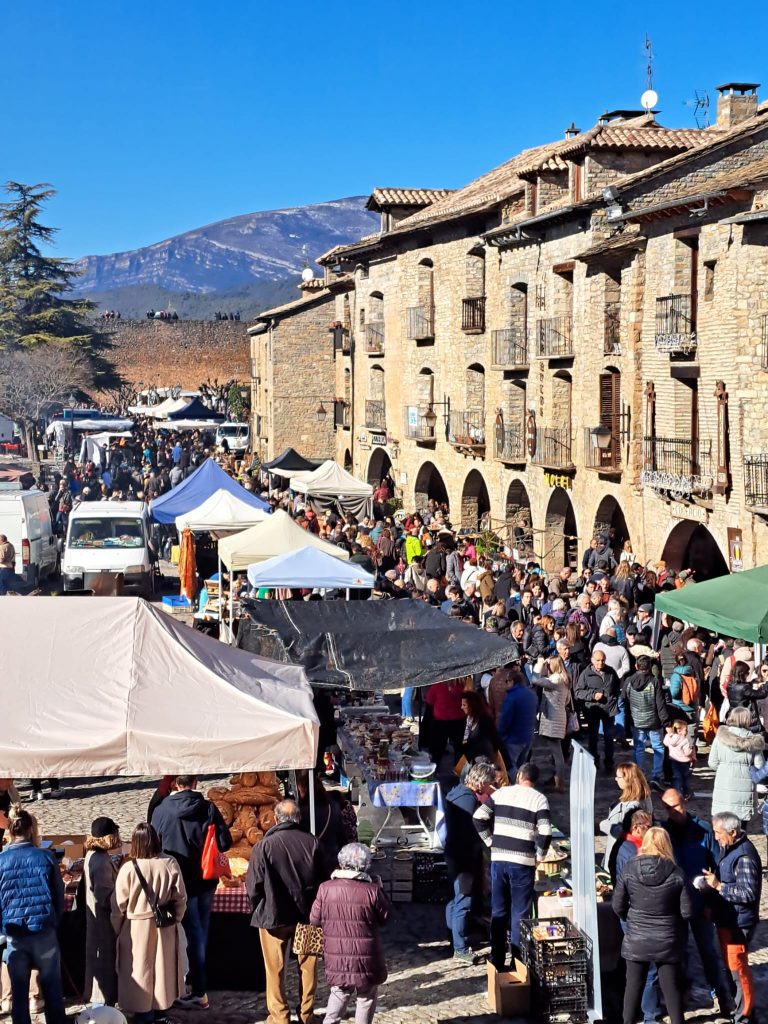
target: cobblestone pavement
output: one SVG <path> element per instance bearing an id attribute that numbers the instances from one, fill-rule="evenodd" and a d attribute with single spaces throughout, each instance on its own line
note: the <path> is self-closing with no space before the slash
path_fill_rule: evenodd
<path id="1" fill-rule="evenodd" d="M 500 1019 L 487 1008 L 485 966 L 454 967 L 441 906 L 395 903 L 383 937 L 390 978 L 380 990 L 377 1024 L 450 1024 L 454 1022 L 489 1024 Z M 85 832 L 96 815 L 107 814 L 114 818 L 127 838 L 136 822 L 144 819 L 155 780 L 144 779 L 64 780 L 65 792 L 61 798 L 34 804 L 44 833 Z M 260 1024 L 267 1018 L 262 994 L 254 992 L 212 992 L 210 1012 L 202 1016 L 211 1024 Z M 768 921 L 760 926 L 753 957 L 761 1005 L 768 1001 Z M 708 815 L 711 789 L 711 775 L 704 766 L 696 769 L 695 796 L 690 809 L 703 816 Z M 615 797 L 614 777 L 599 773 L 596 796 L 596 816 L 599 820 Z M 693 1006 L 687 1018 L 715 1022 L 706 992 L 694 987 Z M 567 796 L 550 794 L 554 821 L 567 833 L 569 825 Z M 327 995 L 321 966 L 317 1008 L 321 1021 Z M 194 1013 L 173 1011 L 180 1024 L 196 1018 Z M 756 841 L 765 859 L 765 842 L 761 834 Z M 288 987 L 295 1005 L 295 977 Z M 768 901 L 763 897 L 763 916 L 768 918 Z M 201 781 L 202 789 L 213 782 L 211 776 Z M 28 797 L 30 791 L 24 785 L 22 795 Z M 596 846 L 602 846 L 602 837 L 596 838 Z"/>

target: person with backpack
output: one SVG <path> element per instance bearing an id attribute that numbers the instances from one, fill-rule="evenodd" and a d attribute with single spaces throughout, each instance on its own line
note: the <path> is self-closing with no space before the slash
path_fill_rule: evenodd
<path id="1" fill-rule="evenodd" d="M 189 775 L 176 776 L 176 791 L 169 794 L 154 810 L 151 823 L 160 838 L 163 853 L 174 857 L 179 864 L 185 888 L 186 908 L 182 923 L 187 938 L 190 992 L 178 1001 L 183 1008 L 208 1008 L 206 961 L 208 931 L 213 897 L 218 881 L 203 879 L 201 857 L 209 825 L 214 825 L 218 848 L 222 853 L 231 847 L 231 835 L 218 809 L 200 793 L 196 791 L 197 777 Z"/>
<path id="2" fill-rule="evenodd" d="M 627 677 L 623 684 L 623 695 L 631 714 L 635 762 L 642 771 L 646 746 L 649 742 L 653 750 L 650 786 L 660 792 L 663 788 L 662 778 L 663 774 L 664 755 L 663 731 L 670 720 L 670 715 L 662 687 L 658 679 L 652 674 L 652 659 L 644 654 L 637 658 L 635 673 Z"/>

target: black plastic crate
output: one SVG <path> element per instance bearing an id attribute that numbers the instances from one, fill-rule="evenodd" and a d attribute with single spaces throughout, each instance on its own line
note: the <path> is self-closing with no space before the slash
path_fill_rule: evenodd
<path id="1" fill-rule="evenodd" d="M 587 960 L 589 949 L 589 940 L 568 918 L 552 918 L 539 920 L 524 919 L 521 923 L 521 947 L 524 962 L 530 967 L 537 966 L 546 967 L 559 963 L 581 963 Z M 545 937 L 534 936 L 534 928 L 546 927 L 550 933 Z"/>
<path id="2" fill-rule="evenodd" d="M 577 984 L 558 986 L 554 988 L 548 988 L 536 987 L 533 992 L 533 1001 L 540 1009 L 554 1011 L 562 1008 L 569 1009 L 572 1002 L 582 1000 L 587 1006 L 588 996 L 587 983 L 584 981 Z"/>
<path id="3" fill-rule="evenodd" d="M 587 981 L 590 971 L 590 963 L 586 952 L 582 958 L 572 961 L 566 961 L 549 964 L 534 964 L 536 971 L 536 980 L 543 987 L 551 988 L 567 985 L 583 983 Z"/>

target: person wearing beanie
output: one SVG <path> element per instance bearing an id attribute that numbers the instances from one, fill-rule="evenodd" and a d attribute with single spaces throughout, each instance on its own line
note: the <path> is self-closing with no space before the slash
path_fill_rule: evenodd
<path id="1" fill-rule="evenodd" d="M 110 817 L 102 816 L 93 820 L 90 836 L 86 838 L 86 852 L 82 884 L 84 889 L 86 930 L 85 972 L 84 995 L 86 1002 L 115 1006 L 117 999 L 116 950 L 116 936 L 111 921 L 112 904 L 116 877 L 122 859 L 119 826 Z"/>

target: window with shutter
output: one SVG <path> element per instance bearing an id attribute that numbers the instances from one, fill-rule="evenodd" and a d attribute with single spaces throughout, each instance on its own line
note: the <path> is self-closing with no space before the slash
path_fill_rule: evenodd
<path id="1" fill-rule="evenodd" d="M 609 370 L 600 374 L 599 382 L 600 398 L 600 425 L 608 428 L 611 432 L 609 445 L 605 448 L 600 450 L 600 465 L 609 468 L 618 468 L 620 464 L 620 399 L 621 377 L 619 370 Z"/>

